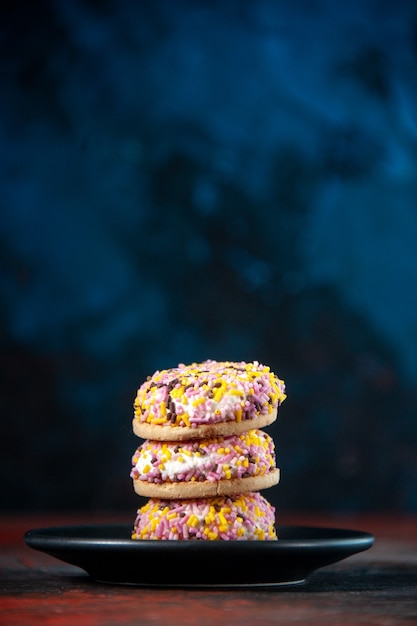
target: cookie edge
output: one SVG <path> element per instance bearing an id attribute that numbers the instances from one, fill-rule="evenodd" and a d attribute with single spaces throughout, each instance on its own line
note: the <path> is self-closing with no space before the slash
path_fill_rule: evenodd
<path id="1" fill-rule="evenodd" d="M 193 499 L 235 495 L 259 491 L 270 488 L 278 484 L 280 479 L 280 468 L 275 468 L 266 474 L 242 478 L 226 479 L 213 482 L 209 481 L 199 482 L 188 481 L 171 483 L 154 483 L 137 479 L 133 480 L 134 491 L 138 495 L 151 498 L 166 499 Z"/>

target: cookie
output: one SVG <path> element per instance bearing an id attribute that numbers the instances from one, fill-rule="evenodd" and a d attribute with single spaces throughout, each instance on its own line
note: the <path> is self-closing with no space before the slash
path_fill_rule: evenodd
<path id="1" fill-rule="evenodd" d="M 280 380 L 269 368 L 255 361 L 251 363 L 207 360 L 203 362 L 186 365 L 181 364 L 175 368 L 156 372 L 143 383 L 137 393 L 134 405 L 133 431 L 136 435 L 145 439 L 168 441 L 177 441 L 222 436 L 238 435 L 248 430 L 262 428 L 276 421 L 279 406 L 286 398 L 284 381 Z"/>
<path id="2" fill-rule="evenodd" d="M 138 540 L 277 540 L 275 525 L 275 509 L 260 493 L 249 493 L 244 495 L 182 500 L 176 500 L 152 498 L 142 507 L 138 510 L 132 533 L 132 539 Z"/>
<path id="3" fill-rule="evenodd" d="M 146 441 L 137 449 L 132 459 L 132 468 L 131 475 L 136 493 L 143 496 L 170 498 L 196 498 L 243 493 L 265 489 L 278 483 L 280 474 L 276 466 L 274 442 L 268 434 L 260 430 L 250 430 L 240 435 L 182 442 L 172 442 Z"/>

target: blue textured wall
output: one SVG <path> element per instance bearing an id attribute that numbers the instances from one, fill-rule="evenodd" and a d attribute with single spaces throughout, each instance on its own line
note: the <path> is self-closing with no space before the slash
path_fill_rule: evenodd
<path id="1" fill-rule="evenodd" d="M 267 495 L 280 508 L 353 510 L 384 509 L 417 510 L 417 6 L 415 1 L 249 0 L 212 1 L 44 0 L 7 2 L 1 18 L 1 215 L 0 220 L 2 321 L 1 358 L 1 508 L 127 508 L 136 506 L 129 477 L 130 458 L 138 442 L 131 433 L 132 404 L 138 385 L 155 370 L 205 358 L 257 360 L 270 365 L 287 383 L 288 398 L 273 428 L 282 475 L 281 485 Z"/>

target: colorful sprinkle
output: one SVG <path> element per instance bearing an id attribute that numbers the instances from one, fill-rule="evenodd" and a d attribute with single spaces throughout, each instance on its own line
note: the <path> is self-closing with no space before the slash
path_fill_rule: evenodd
<path id="1" fill-rule="evenodd" d="M 145 505 L 138 510 L 132 533 L 132 539 L 139 540 L 181 540 L 185 539 L 208 540 L 273 540 L 277 539 L 275 527 L 275 509 L 260 493 L 254 492 L 243 495 L 202 499 L 170 500 L 150 499 Z"/>
<path id="2" fill-rule="evenodd" d="M 135 417 L 141 422 L 153 424 L 196 427 L 200 425 L 220 422 L 249 420 L 258 415 L 269 414 L 281 404 L 286 398 L 284 381 L 280 380 L 269 368 L 255 361 L 251 363 L 207 360 L 201 363 L 194 363 L 190 365 L 179 364 L 177 368 L 155 372 L 138 390 L 134 405 Z"/>
<path id="3" fill-rule="evenodd" d="M 160 483 L 184 481 L 217 481 L 227 479 L 264 475 L 275 468 L 275 448 L 273 440 L 267 433 L 261 430 L 250 430 L 238 436 L 221 437 L 195 441 L 177 442 L 170 443 L 147 440 L 137 449 L 132 459 L 133 468 L 130 475 L 133 479 L 156 483 Z"/>

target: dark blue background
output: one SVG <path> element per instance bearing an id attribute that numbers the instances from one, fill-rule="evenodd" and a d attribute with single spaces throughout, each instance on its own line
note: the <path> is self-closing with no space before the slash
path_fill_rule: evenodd
<path id="1" fill-rule="evenodd" d="M 1 297 L 1 509 L 133 509 L 137 505 L 129 476 L 131 455 L 139 442 L 131 432 L 132 404 L 138 386 L 149 373 L 185 362 L 205 359 L 262 361 L 287 382 L 288 397 L 270 433 L 275 437 L 282 484 L 265 494 L 279 509 L 384 510 L 417 510 L 417 6 L 415 1 L 251 0 L 196 1 L 72 0 L 25 2 L 14 0 L 3 6 L 1 23 Z"/>

